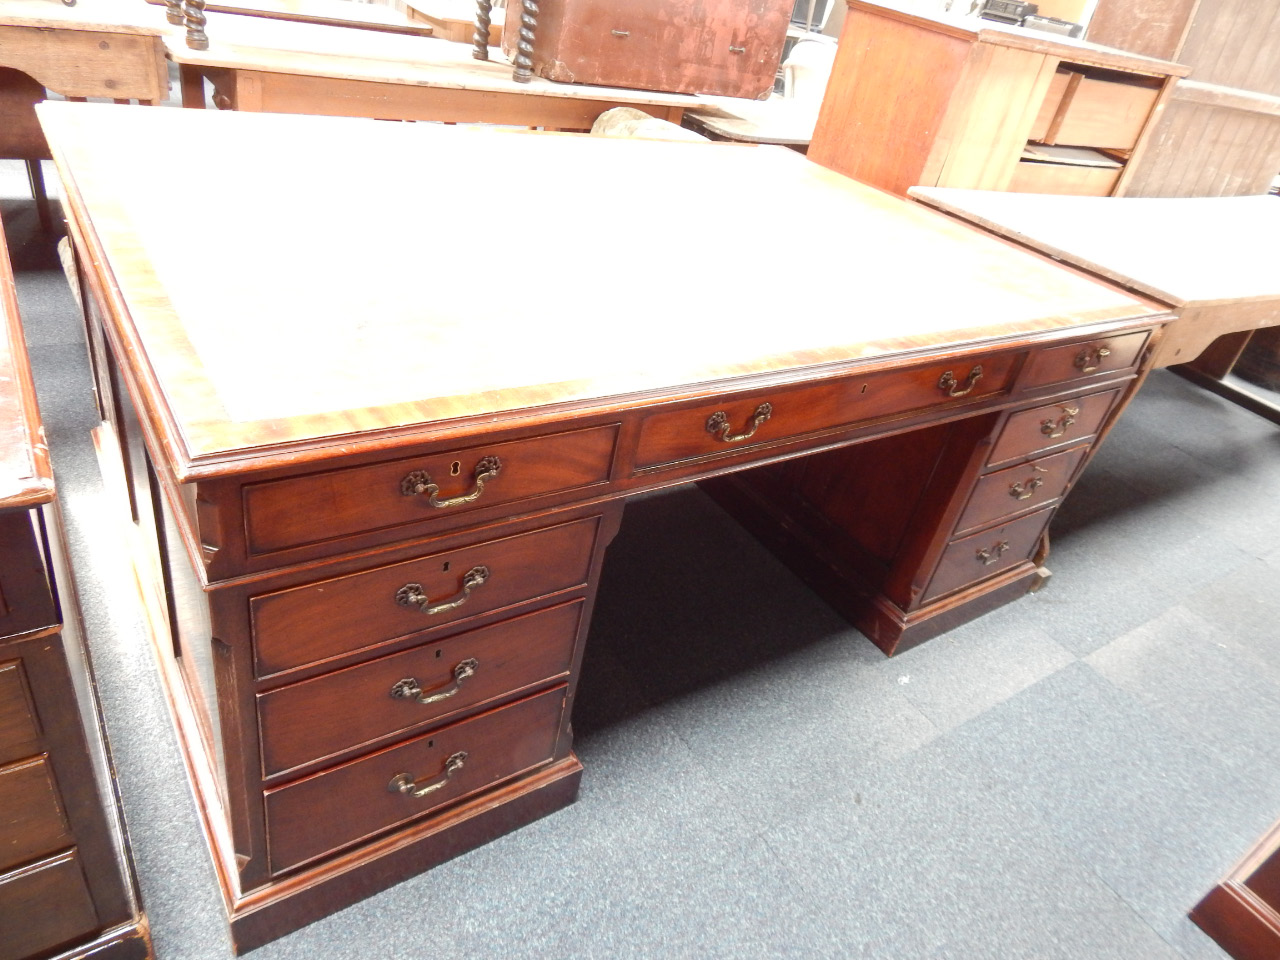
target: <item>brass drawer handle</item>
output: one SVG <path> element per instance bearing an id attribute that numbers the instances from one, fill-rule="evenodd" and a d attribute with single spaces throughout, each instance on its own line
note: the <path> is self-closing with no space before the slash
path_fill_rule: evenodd
<path id="1" fill-rule="evenodd" d="M 438 498 L 439 487 L 426 471 L 412 471 L 401 482 L 401 493 L 405 496 L 413 496 L 428 494 L 428 504 L 434 508 L 447 508 L 472 502 L 478 499 L 482 494 L 486 481 L 498 476 L 502 466 L 499 458 L 495 456 L 487 456 L 478 461 L 474 471 L 475 485 L 473 490 L 469 493 L 442 500 Z"/>
<path id="2" fill-rule="evenodd" d="M 390 693 L 391 698 L 414 700 L 421 704 L 430 704 L 450 698 L 459 692 L 463 681 L 474 675 L 478 668 L 478 660 L 470 658 L 459 662 L 453 669 L 454 680 L 450 686 L 433 694 L 425 694 L 416 678 L 404 678 L 392 686 Z"/>
<path id="3" fill-rule="evenodd" d="M 406 773 L 401 773 L 392 778 L 388 785 L 388 791 L 419 798 L 442 788 L 447 784 L 454 773 L 462 768 L 469 755 L 464 751 L 459 751 L 446 758 L 443 773 L 432 781 L 421 786 Z"/>
<path id="4" fill-rule="evenodd" d="M 1112 352 L 1108 347 L 1084 347 L 1074 360 L 1074 364 L 1082 373 L 1090 373 L 1098 370 L 1104 359 L 1110 356 Z"/>
<path id="5" fill-rule="evenodd" d="M 973 367 L 962 385 L 957 381 L 953 371 L 948 370 L 942 375 L 937 384 L 938 388 L 946 393 L 949 397 L 958 398 L 966 396 L 970 394 L 985 374 L 981 365 Z"/>
<path id="6" fill-rule="evenodd" d="M 1068 428 L 1073 425 L 1080 411 L 1079 406 L 1062 406 L 1063 416 L 1056 419 L 1046 419 L 1041 422 L 1041 431 L 1047 438 L 1054 439 L 1063 436 Z"/>
<path id="7" fill-rule="evenodd" d="M 1045 481 L 1040 477 L 1036 477 L 1024 482 L 1014 482 L 1010 487 L 1010 496 L 1019 501 L 1030 499 L 1038 488 L 1042 486 Z"/>
<path id="8" fill-rule="evenodd" d="M 743 46 L 732 46 L 732 45 L 728 48 L 730 52 L 736 54 L 742 54 L 746 52 L 746 48 Z"/>
<path id="9" fill-rule="evenodd" d="M 475 566 L 462 577 L 462 589 L 456 599 L 432 605 L 421 584 L 415 583 L 406 584 L 397 591 L 395 599 L 400 606 L 418 606 L 423 614 L 430 615 L 438 614 L 458 608 L 467 601 L 472 591 L 485 583 L 491 574 L 486 566 Z"/>
<path id="10" fill-rule="evenodd" d="M 741 442 L 752 437 L 760 426 L 772 416 L 773 410 L 771 403 L 765 401 L 757 407 L 744 432 L 737 434 L 729 434 L 730 426 L 728 415 L 723 411 L 717 411 L 710 416 L 706 423 L 706 430 L 722 442 L 731 443 Z"/>
<path id="11" fill-rule="evenodd" d="M 624 30 L 612 29 L 611 34 L 616 37 L 624 38 L 629 37 L 630 34 L 629 31 Z"/>
<path id="12" fill-rule="evenodd" d="M 1001 557 L 1009 548 L 1010 544 L 1006 540 L 1001 540 L 991 547 L 978 550 L 975 557 L 985 566 L 988 566 L 998 562 Z"/>

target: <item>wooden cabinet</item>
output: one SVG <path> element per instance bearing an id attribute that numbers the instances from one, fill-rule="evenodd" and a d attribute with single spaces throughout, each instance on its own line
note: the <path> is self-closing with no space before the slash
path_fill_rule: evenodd
<path id="1" fill-rule="evenodd" d="M 0 230 L 0 932 L 0 960 L 21 960 L 48 956 L 140 960 L 151 955 L 149 937 L 140 914 L 105 749 L 89 663 L 78 626 L 78 612 L 63 549 L 60 518 L 20 327 L 12 275 Z"/>
<path id="2" fill-rule="evenodd" d="M 1152 129 L 1147 149 L 1134 158 L 1125 193 L 1131 196 L 1156 197 L 1236 196 L 1265 194 L 1280 170 L 1280 2 L 1276 0 L 1100 0 L 1087 34 L 1090 40 L 1132 51 L 1175 59 L 1191 68 L 1188 76 L 1174 85 L 1164 112 Z"/>
<path id="3" fill-rule="evenodd" d="M 625 4 L 606 0 L 567 0 L 534 8 L 532 15 L 519 0 L 508 3 L 502 43 L 507 56 L 516 57 L 522 16 L 536 24 L 532 37 L 532 72 L 549 80 L 684 93 L 763 99 L 772 91 L 793 4 L 790 0 L 711 0 L 693 5 L 682 0 L 629 0 Z"/>
<path id="4" fill-rule="evenodd" d="M 1192 919 L 1236 960 L 1270 960 L 1280 954 L 1280 823 L 1276 823 L 1225 879 L 1206 895 L 1191 913 Z"/>
<path id="5" fill-rule="evenodd" d="M 1128 160 L 1143 151 L 1173 78 L 1186 72 L 1176 64 L 974 18 L 927 16 L 893 6 L 848 0 L 849 11 L 808 155 L 813 161 L 900 195 L 915 185 L 1069 194 L 1122 195 L 1126 192 Z"/>

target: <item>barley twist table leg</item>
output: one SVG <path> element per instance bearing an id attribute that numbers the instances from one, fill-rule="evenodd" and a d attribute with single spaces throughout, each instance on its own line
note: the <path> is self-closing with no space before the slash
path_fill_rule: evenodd
<path id="1" fill-rule="evenodd" d="M 491 13 L 492 0 L 477 0 L 476 26 L 473 38 L 473 57 L 478 60 L 489 60 L 488 48 L 490 39 Z"/>
<path id="2" fill-rule="evenodd" d="M 528 83 L 532 77 L 534 44 L 539 10 L 536 0 L 521 0 L 522 6 L 513 81 Z"/>
<path id="3" fill-rule="evenodd" d="M 186 27 L 186 42 L 188 47 L 198 50 L 208 49 L 209 42 L 205 30 L 207 19 L 204 11 L 206 0 L 184 0 L 183 5 Z"/>

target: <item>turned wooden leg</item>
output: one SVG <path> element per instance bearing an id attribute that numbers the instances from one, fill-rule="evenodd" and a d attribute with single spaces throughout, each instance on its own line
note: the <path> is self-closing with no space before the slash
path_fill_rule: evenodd
<path id="1" fill-rule="evenodd" d="M 183 8 L 186 27 L 186 43 L 191 49 L 202 50 L 208 49 L 208 40 L 205 30 L 207 19 L 205 13 L 205 0 L 183 0 Z"/>
<path id="2" fill-rule="evenodd" d="M 166 12 L 166 18 L 169 23 L 176 25 L 182 25 L 186 22 L 183 10 L 182 0 L 165 0 Z"/>
<path id="3" fill-rule="evenodd" d="M 532 59 L 539 10 L 536 0 L 521 0 L 522 8 L 513 76 L 513 80 L 524 83 L 530 82 L 532 76 L 533 63 Z"/>
<path id="4" fill-rule="evenodd" d="M 472 54 L 475 59 L 487 61 L 489 57 L 488 49 L 490 40 L 490 35 L 492 0 L 477 0 L 476 26 L 473 38 L 473 49 Z"/>

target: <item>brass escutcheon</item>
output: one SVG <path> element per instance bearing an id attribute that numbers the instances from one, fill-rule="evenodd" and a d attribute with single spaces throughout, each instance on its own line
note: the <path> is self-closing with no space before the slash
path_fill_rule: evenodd
<path id="1" fill-rule="evenodd" d="M 983 376 L 984 372 L 981 364 L 972 368 L 962 386 L 957 380 L 952 370 L 946 370 L 939 380 L 937 386 L 949 396 L 955 398 L 963 397 L 971 393 Z"/>

